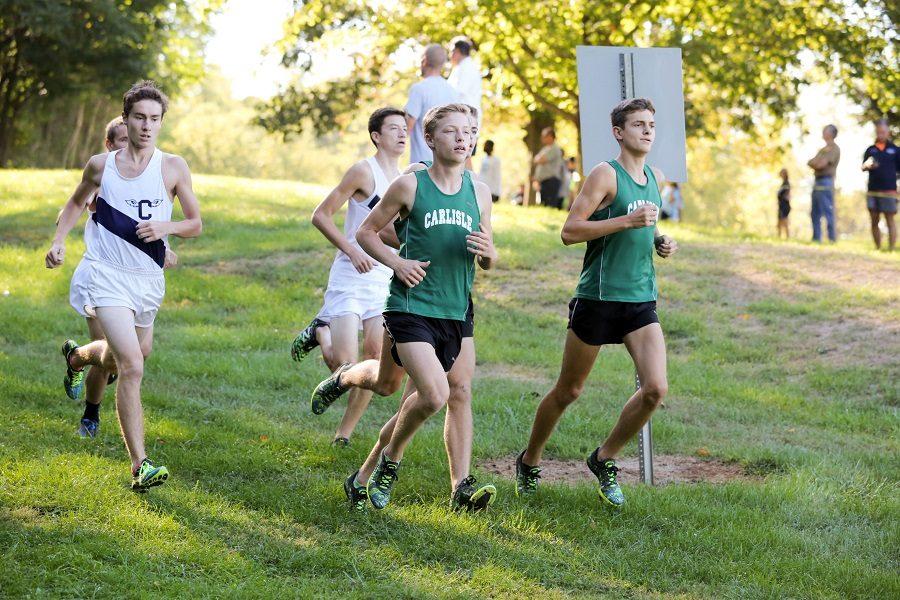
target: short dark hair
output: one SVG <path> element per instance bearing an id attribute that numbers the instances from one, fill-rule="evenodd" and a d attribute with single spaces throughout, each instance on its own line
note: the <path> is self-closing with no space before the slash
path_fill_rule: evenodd
<path id="1" fill-rule="evenodd" d="M 109 122 L 106 126 L 106 141 L 110 143 L 110 144 L 114 143 L 116 136 L 116 129 L 120 126 L 124 126 L 124 121 L 122 116 L 117 116 Z"/>
<path id="2" fill-rule="evenodd" d="M 650 100 L 646 98 L 630 98 L 622 101 L 615 106 L 611 112 L 611 122 L 613 127 L 623 127 L 629 114 L 644 110 L 648 110 L 655 115 L 655 108 Z"/>
<path id="3" fill-rule="evenodd" d="M 406 113 L 402 110 L 392 107 L 383 107 L 374 111 L 370 116 L 368 122 L 368 130 L 370 137 L 370 139 L 377 148 L 377 145 L 371 135 L 376 132 L 380 132 L 386 118 L 390 116 L 400 116 L 405 118 Z"/>
<path id="4" fill-rule="evenodd" d="M 452 49 L 458 50 L 463 56 L 469 56 L 474 46 L 473 42 L 468 38 L 464 36 L 458 36 L 451 40 L 451 45 Z"/>
<path id="5" fill-rule="evenodd" d="M 824 129 L 828 130 L 830 131 L 833 138 L 836 138 L 838 134 L 838 130 L 836 126 L 832 124 L 828 124 L 830 125 L 826 125 Z"/>
<path id="6" fill-rule="evenodd" d="M 168 107 L 168 98 L 153 80 L 143 80 L 136 83 L 124 94 L 123 103 L 123 118 L 127 118 L 131 111 L 134 104 L 142 100 L 152 100 L 158 102 L 162 108 L 162 115 L 164 116 Z"/>
<path id="7" fill-rule="evenodd" d="M 493 140 L 486 140 L 483 147 L 485 152 L 488 156 L 492 155 L 494 149 L 494 145 L 495 145 Z"/>

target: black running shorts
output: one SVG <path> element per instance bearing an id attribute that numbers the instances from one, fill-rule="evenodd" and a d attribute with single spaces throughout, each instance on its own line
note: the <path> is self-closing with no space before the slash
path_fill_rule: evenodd
<path id="1" fill-rule="evenodd" d="M 462 327 L 462 338 L 470 337 L 474 337 L 474 306 L 470 295 L 465 320 Z"/>
<path id="2" fill-rule="evenodd" d="M 596 346 L 622 343 L 626 335 L 649 324 L 659 323 L 655 301 L 638 303 L 594 300 L 582 298 L 573 298 L 569 305 L 569 315 L 568 328 L 572 330 L 580 340 L 586 344 Z"/>
<path id="3" fill-rule="evenodd" d="M 384 312 L 384 325 L 391 339 L 391 355 L 397 365 L 403 366 L 397 351 L 397 343 L 426 342 L 432 346 L 445 372 L 449 372 L 458 356 L 461 348 L 461 343 L 466 322 L 448 319 L 441 319 L 400 312 Z"/>

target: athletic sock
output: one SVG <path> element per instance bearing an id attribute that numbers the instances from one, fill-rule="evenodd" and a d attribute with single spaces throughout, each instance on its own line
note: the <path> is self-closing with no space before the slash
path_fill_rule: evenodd
<path id="1" fill-rule="evenodd" d="M 94 404 L 86 401 L 84 413 L 82 418 L 91 420 L 99 423 L 99 417 L 100 403 Z"/>

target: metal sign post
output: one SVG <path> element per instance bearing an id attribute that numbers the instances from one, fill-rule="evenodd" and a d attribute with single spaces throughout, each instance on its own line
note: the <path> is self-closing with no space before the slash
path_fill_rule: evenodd
<path id="1" fill-rule="evenodd" d="M 682 77 L 682 57 L 680 48 L 654 48 L 578 46 L 576 50 L 578 76 L 581 146 L 584 174 L 600 163 L 614 158 L 619 153 L 619 145 L 611 133 L 610 110 L 624 98 L 645 97 L 653 101 L 656 111 L 657 136 L 646 162 L 663 171 L 668 181 L 683 182 L 687 181 L 686 154 L 686 139 Z"/>
<path id="2" fill-rule="evenodd" d="M 648 485 L 654 486 L 653 461 L 652 425 L 650 420 L 639 429 L 638 438 L 639 464 L 639 476 L 641 481 Z M 635 389 L 637 392 L 640 388 L 640 381 L 638 375 L 635 373 Z"/>
<path id="3" fill-rule="evenodd" d="M 638 434 L 639 468 L 639 478 L 645 485 L 654 485 L 653 469 L 652 420 L 648 420 L 642 427 Z M 634 53 L 621 52 L 619 56 L 619 72 L 621 100 L 634 97 Z M 635 391 L 640 391 L 640 380 L 636 371 L 635 376 Z"/>

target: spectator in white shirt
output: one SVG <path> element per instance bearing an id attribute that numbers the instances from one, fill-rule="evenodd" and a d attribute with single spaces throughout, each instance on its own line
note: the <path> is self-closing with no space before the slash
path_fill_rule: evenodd
<path id="1" fill-rule="evenodd" d="M 501 195 L 501 163 L 498 157 L 493 156 L 494 144 L 493 140 L 487 140 L 484 145 L 484 150 L 485 156 L 482 158 L 478 178 L 489 187 L 493 202 L 497 202 Z"/>
<path id="2" fill-rule="evenodd" d="M 422 122 L 426 113 L 433 107 L 462 101 L 460 95 L 442 76 L 442 69 L 447 60 L 446 50 L 438 44 L 431 44 L 425 48 L 421 62 L 421 74 L 423 79 L 412 86 L 409 93 L 409 98 L 405 108 L 409 135 L 411 143 L 410 163 L 433 160 L 432 151 L 425 142 Z"/>
<path id="3" fill-rule="evenodd" d="M 475 60 L 471 56 L 475 44 L 469 39 L 463 36 L 458 36 L 451 41 L 450 63 L 453 65 L 447 82 L 460 93 L 460 101 L 475 107 L 478 111 L 478 124 L 480 130 L 482 123 L 482 77 L 480 68 Z M 472 170 L 471 157 L 467 161 L 466 167 Z"/>

